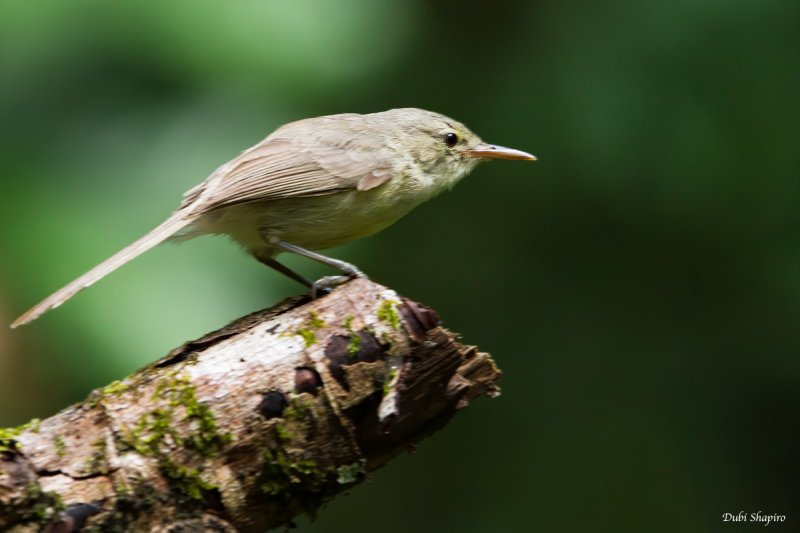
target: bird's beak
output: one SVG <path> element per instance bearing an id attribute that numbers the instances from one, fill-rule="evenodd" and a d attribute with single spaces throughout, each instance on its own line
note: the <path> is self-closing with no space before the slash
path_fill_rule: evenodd
<path id="1" fill-rule="evenodd" d="M 472 149 L 462 151 L 461 154 L 467 157 L 474 158 L 498 159 L 521 160 L 536 160 L 537 158 L 533 155 L 523 151 L 495 145 L 490 145 L 485 143 L 481 143 Z"/>

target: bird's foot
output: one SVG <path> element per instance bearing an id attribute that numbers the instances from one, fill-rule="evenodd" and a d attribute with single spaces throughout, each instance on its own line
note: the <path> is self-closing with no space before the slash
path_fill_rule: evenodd
<path id="1" fill-rule="evenodd" d="M 312 284 L 311 291 L 312 298 L 316 299 L 321 296 L 330 293 L 334 287 L 357 277 L 366 278 L 366 276 L 340 275 L 335 276 L 325 276 L 317 280 Z"/>

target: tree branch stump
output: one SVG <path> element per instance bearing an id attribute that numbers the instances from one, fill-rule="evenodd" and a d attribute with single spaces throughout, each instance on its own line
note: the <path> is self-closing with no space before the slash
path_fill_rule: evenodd
<path id="1" fill-rule="evenodd" d="M 328 498 L 364 480 L 365 476 L 440 427 L 472 399 L 483 394 L 496 397 L 499 372 L 490 356 L 457 342 L 456 335 L 438 326 L 438 317 L 431 309 L 403 298 L 391 290 L 360 278 L 341 286 L 323 298 L 295 297 L 273 308 L 246 316 L 215 332 L 188 343 L 127 378 L 92 392 L 84 401 L 42 421 L 35 420 L 19 428 L 0 431 L 0 529 L 12 531 L 217 531 L 256 532 L 287 524 L 301 512 L 313 514 Z"/>

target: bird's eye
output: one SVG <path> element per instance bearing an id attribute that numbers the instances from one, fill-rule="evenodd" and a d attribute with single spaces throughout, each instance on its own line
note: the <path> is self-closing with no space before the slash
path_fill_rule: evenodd
<path id="1" fill-rule="evenodd" d="M 452 147 L 456 145 L 457 144 L 459 139 L 457 134 L 452 132 L 447 132 L 449 133 L 444 134 L 443 139 L 445 143 L 448 147 Z"/>

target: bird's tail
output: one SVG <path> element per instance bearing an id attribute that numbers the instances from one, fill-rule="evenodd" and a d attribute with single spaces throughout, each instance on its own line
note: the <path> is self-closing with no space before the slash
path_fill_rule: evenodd
<path id="1" fill-rule="evenodd" d="M 196 217 L 183 211 L 177 211 L 161 224 L 147 234 L 49 296 L 22 315 L 11 324 L 11 329 L 26 324 L 34 320 L 46 312 L 59 306 L 83 289 L 93 284 L 119 267 L 168 238 L 176 232 L 192 223 Z"/>

